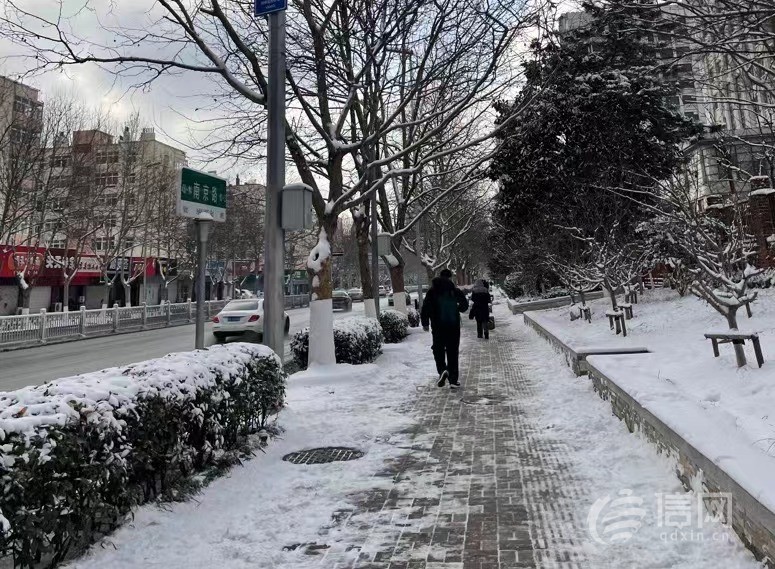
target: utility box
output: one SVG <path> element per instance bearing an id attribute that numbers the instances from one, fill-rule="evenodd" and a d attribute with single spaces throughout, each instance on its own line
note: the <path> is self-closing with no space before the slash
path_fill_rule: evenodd
<path id="1" fill-rule="evenodd" d="M 282 229 L 291 231 L 298 230 L 311 229 L 314 223 L 312 214 L 313 208 L 312 200 L 313 192 L 312 188 L 305 184 L 297 183 L 284 186 L 282 193 L 281 222 Z"/>
<path id="2" fill-rule="evenodd" d="M 377 237 L 377 252 L 379 256 L 387 256 L 392 254 L 391 241 L 391 235 L 388 233 L 379 233 Z"/>

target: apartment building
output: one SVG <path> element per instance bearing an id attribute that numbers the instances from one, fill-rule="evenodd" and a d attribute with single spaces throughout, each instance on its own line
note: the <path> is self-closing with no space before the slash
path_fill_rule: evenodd
<path id="1" fill-rule="evenodd" d="M 35 89 L 0 79 L 0 86 L 14 94 L 14 104 L 9 103 L 10 97 L 2 97 L 0 123 L 10 135 L 0 154 L 5 158 L 0 170 L 3 186 L 15 166 L 8 156 L 28 166 L 16 190 L 6 188 L 0 198 L 11 196 L 17 209 L 7 215 L 6 231 L 0 224 L 0 315 L 13 313 L 26 303 L 33 310 L 83 306 L 95 308 L 117 302 L 121 304 L 156 303 L 162 298 L 177 300 L 177 282 L 164 286 L 175 273 L 178 256 L 186 242 L 186 223 L 175 214 L 177 171 L 187 160 L 184 152 L 157 139 L 153 129 L 128 127 L 118 136 L 101 129 L 77 130 L 69 133 L 45 132 L 32 143 L 30 129 L 35 126 L 41 133 L 42 104 Z M 19 275 L 22 271 L 29 289 L 19 286 Z M 25 148 L 28 156 L 19 159 L 18 148 Z"/>

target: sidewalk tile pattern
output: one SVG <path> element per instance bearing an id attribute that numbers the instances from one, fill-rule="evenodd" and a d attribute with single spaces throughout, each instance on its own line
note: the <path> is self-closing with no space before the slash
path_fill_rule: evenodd
<path id="1" fill-rule="evenodd" d="M 327 541 L 328 549 L 306 552 L 318 556 L 320 566 L 333 568 L 390 569 L 512 569 L 523 568 L 569 569 L 585 567 L 579 536 L 583 520 L 574 520 L 572 504 L 583 492 L 583 485 L 567 467 L 563 442 L 535 436 L 541 427 L 529 414 L 524 403 L 537 397 L 534 382 L 521 373 L 520 335 L 527 333 L 506 321 L 486 340 L 469 339 L 461 349 L 461 378 L 464 388 L 458 392 L 436 386 L 432 381 L 405 410 L 417 419 L 411 431 L 392 435 L 389 442 L 407 450 L 399 459 L 375 475 L 375 480 L 392 479 L 364 495 L 353 497 L 357 507 L 336 512 L 331 528 L 322 532 L 321 539 L 335 538 L 335 529 L 350 539 Z"/>

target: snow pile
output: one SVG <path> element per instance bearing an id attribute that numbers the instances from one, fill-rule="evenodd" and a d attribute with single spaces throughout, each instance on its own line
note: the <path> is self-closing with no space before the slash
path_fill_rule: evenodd
<path id="1" fill-rule="evenodd" d="M 376 319 L 364 317 L 350 317 L 333 321 L 333 328 L 336 363 L 362 364 L 374 361 L 381 352 L 383 339 L 380 323 Z M 305 328 L 296 334 L 291 341 L 291 350 L 297 364 L 304 368 L 308 366 L 309 354 L 309 344 L 310 328 Z"/>
<path id="2" fill-rule="evenodd" d="M 236 343 L 203 350 L 174 354 L 121 368 L 112 368 L 0 394 L 0 513 L 0 525 L 9 529 L 0 541 L 0 551 L 12 553 L 17 565 L 33 564 L 40 555 L 44 560 L 65 555 L 74 544 L 85 544 L 117 525 L 134 505 L 174 491 L 189 475 L 208 466 L 230 460 L 249 432 L 264 426 L 269 416 L 283 406 L 285 379 L 280 359 L 265 346 Z"/>
<path id="3" fill-rule="evenodd" d="M 311 271 L 316 274 L 321 272 L 323 265 L 330 257 L 331 253 L 331 249 L 325 229 L 321 228 L 316 246 L 311 251 L 307 263 L 307 268 Z"/>
<path id="4" fill-rule="evenodd" d="M 385 343 L 399 343 L 408 335 L 409 319 L 407 315 L 396 310 L 389 309 L 380 311 L 379 320 Z"/>

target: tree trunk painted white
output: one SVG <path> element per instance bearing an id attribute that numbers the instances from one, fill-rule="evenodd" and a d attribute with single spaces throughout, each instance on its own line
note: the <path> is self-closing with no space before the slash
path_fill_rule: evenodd
<path id="1" fill-rule="evenodd" d="M 310 304 L 309 360 L 308 358 L 309 367 L 316 365 L 330 365 L 336 363 L 333 333 L 333 314 L 332 299 L 313 300 Z"/>
<path id="2" fill-rule="evenodd" d="M 405 302 L 398 297 L 402 297 L 404 291 L 402 291 L 401 294 L 394 293 L 394 305 L 392 308 L 399 312 L 406 314 L 408 313 L 408 308 Z"/>
<path id="3" fill-rule="evenodd" d="M 327 235 L 334 235 L 337 227 L 337 216 L 329 216 L 324 219 L 317 243 L 310 253 L 307 262 L 307 269 L 312 278 L 311 286 L 312 290 L 310 307 L 309 364 L 327 365 L 335 363 L 335 355 L 333 331 L 333 322 L 331 264 L 331 250 Z"/>
<path id="4" fill-rule="evenodd" d="M 366 317 L 376 318 L 376 304 L 373 298 L 364 298 L 364 312 Z"/>

